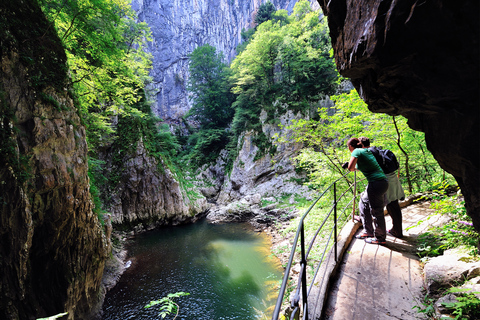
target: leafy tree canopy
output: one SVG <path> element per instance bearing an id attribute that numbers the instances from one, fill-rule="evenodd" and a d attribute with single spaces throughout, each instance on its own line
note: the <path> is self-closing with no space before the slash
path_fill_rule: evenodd
<path id="1" fill-rule="evenodd" d="M 258 26 L 262 23 L 271 19 L 273 15 L 276 10 L 275 6 L 269 1 L 260 6 L 255 16 L 254 21 Z"/>
<path id="2" fill-rule="evenodd" d="M 229 75 L 229 68 L 223 61 L 223 53 L 217 53 L 215 48 L 207 44 L 196 48 L 189 56 L 190 60 L 190 67 L 189 65 L 190 77 L 188 83 L 188 89 L 193 95 L 193 105 L 187 116 L 196 120 L 203 128 L 210 127 L 217 128 L 222 127 L 226 127 L 230 122 L 233 115 L 231 104 L 233 100 L 233 96 L 230 92 L 230 86 L 228 81 Z"/>
<path id="3" fill-rule="evenodd" d="M 142 91 L 150 79 L 148 75 L 151 65 L 151 58 L 143 49 L 145 42 L 150 39 L 150 33 L 148 27 L 145 23 L 137 23 L 135 14 L 128 0 L 39 0 L 43 10 L 48 18 L 53 22 L 66 50 L 71 75 L 75 91 L 79 101 L 81 114 L 87 126 L 87 139 L 91 150 L 108 141 L 108 137 L 113 133 L 110 123 L 111 116 L 125 111 L 127 105 L 132 105 L 142 99 Z"/>
<path id="4" fill-rule="evenodd" d="M 283 103 L 290 109 L 302 111 L 309 109 L 312 102 L 317 100 L 322 96 L 333 93 L 338 84 L 339 77 L 335 67 L 333 58 L 330 53 L 331 49 L 326 22 L 318 20 L 319 12 L 311 11 L 309 2 L 305 0 L 298 2 L 295 6 L 291 17 L 287 16 L 285 11 L 280 10 L 273 15 L 273 19 L 265 22 L 258 26 L 257 30 L 245 50 L 241 52 L 231 64 L 233 87 L 233 92 L 238 95 L 235 105 L 235 117 L 232 129 L 236 132 L 254 128 L 259 121 L 258 117 L 250 119 L 249 113 L 259 115 L 262 109 L 268 112 L 269 119 L 273 119 L 275 112 L 279 112 L 278 108 L 273 108 L 273 102 L 278 101 Z"/>
<path id="5" fill-rule="evenodd" d="M 233 115 L 232 103 L 234 99 L 229 80 L 230 74 L 230 69 L 223 61 L 223 53 L 217 53 L 215 48 L 207 44 L 195 49 L 190 55 L 190 63 L 189 67 L 190 75 L 187 88 L 192 94 L 193 105 L 185 117 L 191 121 L 193 120 L 196 125 L 189 127 L 191 135 L 187 140 L 185 147 L 188 159 L 194 164 L 199 165 L 215 161 L 221 150 L 225 148 L 229 140 L 227 131 L 227 128 L 231 122 Z"/>
<path id="6" fill-rule="evenodd" d="M 175 156 L 178 146 L 175 138 L 167 128 L 158 126 L 159 119 L 154 116 L 150 109 L 151 102 L 147 101 L 145 89 L 150 80 L 151 57 L 144 49 L 146 42 L 150 40 L 150 32 L 146 23 L 136 22 L 136 16 L 128 0 L 39 0 L 42 9 L 55 28 L 65 48 L 74 90 L 74 96 L 86 129 L 89 148 L 89 173 L 91 184 L 91 191 L 95 205 L 95 209 L 101 218 L 101 198 L 108 198 L 108 188 L 118 182 L 125 157 L 136 148 L 138 140 L 142 140 L 146 150 L 163 164 L 172 165 L 171 159 Z M 98 150 L 105 146 L 112 147 L 114 158 L 112 164 L 116 168 L 109 173 L 105 171 L 104 162 L 97 159 Z M 102 197 L 101 190 L 106 191 L 106 196 Z"/>

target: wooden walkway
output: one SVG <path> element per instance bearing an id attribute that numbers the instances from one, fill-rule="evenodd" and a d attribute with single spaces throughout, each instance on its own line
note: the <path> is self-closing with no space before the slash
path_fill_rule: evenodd
<path id="1" fill-rule="evenodd" d="M 355 239 L 353 234 L 361 232 L 361 224 L 350 223 L 341 231 L 339 253 L 344 257 L 336 264 L 333 257 L 329 256 L 324 267 L 331 276 L 328 284 L 321 281 L 316 281 L 309 297 L 309 320 L 379 320 L 400 319 L 405 320 L 422 319 L 423 315 L 416 312 L 415 306 L 422 306 L 424 291 L 423 277 L 419 259 L 415 254 L 416 238 L 430 226 L 441 222 L 441 216 L 436 215 L 432 216 L 433 210 L 429 208 L 429 202 L 422 202 L 402 208 L 404 236 L 401 240 L 388 235 L 387 244 L 383 246 L 368 244 L 363 240 Z M 386 215 L 387 229 L 391 228 L 391 218 Z"/>

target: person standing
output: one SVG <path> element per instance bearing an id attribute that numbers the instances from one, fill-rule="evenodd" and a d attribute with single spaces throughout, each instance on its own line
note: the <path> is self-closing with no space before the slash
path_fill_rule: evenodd
<path id="1" fill-rule="evenodd" d="M 358 138 L 350 138 L 347 143 L 348 148 L 351 153 L 351 157 L 349 161 L 345 166 L 349 171 L 353 171 L 357 169 L 366 177 L 368 183 L 364 192 L 362 193 L 359 205 L 359 210 L 363 225 L 363 232 L 356 238 L 363 239 L 368 243 L 381 245 L 386 243 L 386 231 L 385 218 L 383 210 L 384 206 L 384 197 L 388 187 L 388 181 L 383 171 L 370 150 L 362 147 Z"/>
<path id="2" fill-rule="evenodd" d="M 387 211 L 390 216 L 392 220 L 392 228 L 387 232 L 391 235 L 398 238 L 403 238 L 402 215 L 401 209 L 399 204 L 399 200 L 405 200 L 405 194 L 397 175 L 397 170 L 389 173 L 384 172 L 387 178 L 389 187 L 386 193 L 386 205 Z M 373 152 L 372 147 L 370 147 L 370 142 L 369 138 L 365 137 L 360 137 L 359 140 L 363 147 L 368 149 Z"/>

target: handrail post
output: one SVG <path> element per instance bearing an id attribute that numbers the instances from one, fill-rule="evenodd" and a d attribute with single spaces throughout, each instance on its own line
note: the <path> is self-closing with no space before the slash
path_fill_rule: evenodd
<path id="1" fill-rule="evenodd" d="M 308 303 L 307 298 L 308 300 L 307 289 L 307 274 L 306 276 L 307 268 L 307 263 L 306 259 L 305 244 L 304 225 L 302 222 L 301 229 L 301 264 L 303 272 L 302 273 L 302 295 L 303 313 L 304 313 L 303 317 L 304 319 L 308 319 Z"/>
<path id="2" fill-rule="evenodd" d="M 357 185 L 356 178 L 356 171 L 354 171 L 354 184 L 353 199 L 352 216 L 352 222 L 355 223 L 355 218 L 356 200 L 356 189 Z"/>
<path id="3" fill-rule="evenodd" d="M 336 188 L 336 182 L 335 182 L 333 187 L 334 191 L 334 232 L 334 248 L 335 258 L 335 262 L 337 262 L 337 256 L 338 258 L 337 249 L 338 240 L 337 237 L 337 207 Z"/>

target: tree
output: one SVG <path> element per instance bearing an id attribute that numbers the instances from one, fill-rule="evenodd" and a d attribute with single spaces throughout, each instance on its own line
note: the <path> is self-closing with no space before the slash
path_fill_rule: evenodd
<path id="1" fill-rule="evenodd" d="M 228 142 L 228 136 L 226 129 L 229 125 L 233 116 L 232 102 L 234 101 L 234 96 L 231 92 L 231 86 L 229 82 L 230 71 L 227 65 L 223 61 L 223 53 L 217 53 L 215 48 L 207 44 L 197 48 L 189 55 L 190 61 L 189 69 L 190 75 L 187 88 L 192 94 L 193 104 L 186 116 L 187 119 L 196 121 L 197 125 L 192 131 L 186 147 L 189 151 L 188 158 L 198 165 L 214 161 L 220 152 Z"/>
<path id="2" fill-rule="evenodd" d="M 150 79 L 148 75 L 151 65 L 151 57 L 143 51 L 144 46 L 150 35 L 148 27 L 145 23 L 137 23 L 135 13 L 127 0 L 38 0 L 49 20 L 53 22 L 66 50 L 70 72 L 81 113 L 87 127 L 87 138 L 90 153 L 95 151 L 97 147 L 109 142 L 114 133 L 111 124 L 111 119 L 114 114 L 124 112 L 125 106 L 134 104 L 142 98 L 143 90 Z"/>
<path id="3" fill-rule="evenodd" d="M 233 86 L 233 90 L 238 96 L 234 106 L 236 111 L 232 129 L 237 135 L 241 131 L 251 129 L 260 132 L 258 116 L 262 110 L 267 111 L 267 121 L 273 120 L 276 113 L 281 113 L 289 109 L 304 111 L 320 97 L 332 93 L 337 84 L 338 76 L 333 59 L 330 55 L 331 48 L 326 22 L 320 22 L 318 18 L 319 12 L 312 12 L 308 1 L 300 1 L 295 5 L 294 12 L 302 12 L 298 20 L 286 17 L 286 12 L 281 10 L 275 13 L 272 20 L 267 21 L 258 26 L 256 31 L 246 49 L 239 54 L 231 64 Z M 281 102 L 287 107 L 283 110 L 274 106 L 274 102 Z"/>
<path id="4" fill-rule="evenodd" d="M 241 53 L 246 47 L 249 43 L 256 29 L 255 28 L 251 28 L 246 30 L 244 29 L 242 29 L 241 34 L 242 42 L 236 47 L 236 51 L 237 55 Z"/>
<path id="5" fill-rule="evenodd" d="M 313 11 L 311 8 L 309 1 L 305 0 L 302 0 L 298 2 L 294 7 L 292 15 L 293 15 L 294 19 L 298 21 L 303 19 L 305 16 L 307 14 Z"/>
<path id="6" fill-rule="evenodd" d="M 210 127 L 219 128 L 225 127 L 230 123 L 233 113 L 231 106 L 233 100 L 233 96 L 230 92 L 230 86 L 228 81 L 229 73 L 228 66 L 223 61 L 223 53 L 217 53 L 215 48 L 207 44 L 197 48 L 189 55 L 190 61 L 189 69 L 190 75 L 187 88 L 193 95 L 193 105 L 186 117 L 192 118 L 199 122 L 200 126 L 204 128 Z"/>
<path id="7" fill-rule="evenodd" d="M 295 20 L 291 23 L 283 28 L 285 31 L 283 40 L 278 49 L 279 62 L 283 93 L 283 99 L 293 105 L 307 105 L 311 101 L 317 100 L 321 97 L 326 95 L 333 94 L 338 84 L 339 77 L 335 67 L 333 58 L 330 54 L 331 49 L 326 21 L 319 21 L 318 14 L 310 10 L 309 3 L 306 1 L 301 1 L 295 6 L 294 13 L 298 11 L 296 7 L 301 7 L 307 3 L 307 7 L 310 11 L 303 14 L 301 20 Z"/>
<path id="8" fill-rule="evenodd" d="M 273 15 L 276 10 L 275 6 L 269 1 L 264 4 L 260 5 L 260 6 L 255 16 L 254 21 L 258 26 L 262 23 L 271 19 Z"/>

